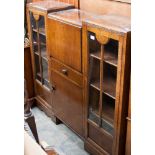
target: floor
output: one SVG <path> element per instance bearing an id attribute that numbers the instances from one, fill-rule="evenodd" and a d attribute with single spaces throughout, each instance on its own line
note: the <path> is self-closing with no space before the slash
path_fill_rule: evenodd
<path id="1" fill-rule="evenodd" d="M 84 149 L 84 144 L 82 140 L 74 133 L 67 127 L 64 124 L 56 125 L 55 124 L 45 113 L 36 107 L 35 106 L 32 110 L 33 114 L 34 114 L 38 132 L 39 138 L 41 142 L 45 142 L 50 146 L 54 147 L 59 153 L 59 155 L 89 155 Z"/>

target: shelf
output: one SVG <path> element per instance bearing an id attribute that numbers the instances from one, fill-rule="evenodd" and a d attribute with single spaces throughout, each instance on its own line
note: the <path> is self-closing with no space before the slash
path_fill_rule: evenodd
<path id="1" fill-rule="evenodd" d="M 106 50 L 104 52 L 104 62 L 105 62 L 116 67 L 117 67 L 117 55 L 110 51 Z M 90 56 L 96 59 L 101 60 L 101 51 L 99 50 L 97 51 L 92 51 L 90 52 Z"/>
<path id="2" fill-rule="evenodd" d="M 46 36 L 45 31 L 45 29 L 43 28 L 39 28 L 39 34 L 44 35 L 42 36 Z M 37 33 L 38 32 L 36 28 L 35 30 L 33 27 L 33 31 Z"/>
<path id="3" fill-rule="evenodd" d="M 114 121 L 113 120 L 109 118 L 104 114 L 103 113 L 104 117 L 103 115 L 101 120 L 102 122 L 102 123 L 101 127 L 106 131 L 112 135 L 113 135 L 113 130 L 114 128 L 113 123 Z M 98 124 L 99 120 L 99 116 L 97 111 L 95 111 L 89 110 L 89 116 L 88 120 L 89 120 L 97 124 Z M 108 118 L 108 120 L 106 119 Z"/>
<path id="4" fill-rule="evenodd" d="M 114 112 L 114 109 L 109 106 L 108 107 L 108 103 L 104 103 L 103 107 L 104 111 L 102 111 L 102 120 L 103 118 L 106 122 L 107 120 L 107 123 L 111 125 L 112 126 L 113 126 L 114 120 L 113 121 L 114 116 L 113 118 L 114 114 L 113 116 Z M 94 116 L 99 118 L 99 113 L 97 109 L 94 110 L 89 112 L 93 113 Z"/>
<path id="5" fill-rule="evenodd" d="M 41 42 L 40 45 L 42 46 L 46 46 L 46 43 Z M 34 46 L 37 46 L 38 44 L 35 40 L 33 43 Z"/>
<path id="6" fill-rule="evenodd" d="M 45 59 L 47 62 L 47 57 L 46 48 L 44 47 L 45 48 L 41 48 L 41 57 Z"/>
<path id="7" fill-rule="evenodd" d="M 115 79 L 111 78 L 104 78 L 103 81 L 104 79 L 103 84 L 103 93 L 112 98 L 115 99 L 116 91 L 116 83 Z M 100 91 L 100 82 L 99 81 L 95 81 L 91 83 L 90 86 L 91 86 L 99 91 Z"/>
<path id="8" fill-rule="evenodd" d="M 41 51 L 41 57 L 46 61 L 48 61 L 46 52 L 46 48 L 42 48 Z M 33 52 L 38 56 L 39 56 L 39 52 L 37 51 Z"/>

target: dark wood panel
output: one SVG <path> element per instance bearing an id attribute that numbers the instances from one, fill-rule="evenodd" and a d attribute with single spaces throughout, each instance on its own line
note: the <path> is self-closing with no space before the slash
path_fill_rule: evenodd
<path id="1" fill-rule="evenodd" d="M 57 59 L 63 63 L 80 72 L 82 71 L 81 66 L 81 58 L 82 57 L 81 50 L 81 29 L 78 28 L 73 26 L 69 25 L 63 23 L 52 19 L 48 19 L 48 43 L 49 55 Z"/>
<path id="2" fill-rule="evenodd" d="M 89 123 L 88 128 L 89 128 L 88 131 L 88 137 L 92 139 L 93 141 L 99 145 L 107 152 L 111 154 L 112 154 L 112 149 L 113 141 L 112 137 L 111 137 L 102 131 L 101 133 L 101 130 L 97 127 L 95 127 Z"/>
<path id="3" fill-rule="evenodd" d="M 55 89 L 53 92 L 53 104 L 54 112 L 55 116 L 59 118 L 61 120 L 71 128 L 77 133 L 81 136 L 83 137 L 84 132 L 83 127 L 83 93 L 82 89 L 60 75 L 53 71 L 51 73 L 51 81 Z"/>
<path id="4" fill-rule="evenodd" d="M 131 5 L 127 3 L 123 3 L 115 1 L 109 0 L 80 0 L 80 9 L 99 14 L 103 14 L 110 13 L 116 14 L 124 16 L 126 16 L 130 17 L 131 15 Z"/>
<path id="5" fill-rule="evenodd" d="M 28 46 L 29 47 L 25 47 L 24 50 L 24 77 L 26 81 L 26 86 L 28 94 L 28 98 L 30 98 L 34 97 L 34 85 L 33 78 L 32 67 L 31 58 L 30 47 Z"/>
<path id="6" fill-rule="evenodd" d="M 45 102 L 47 102 L 48 105 L 51 106 L 51 97 L 50 90 L 44 86 L 40 84 L 39 83 L 36 79 L 35 84 L 36 96 L 40 96 Z"/>

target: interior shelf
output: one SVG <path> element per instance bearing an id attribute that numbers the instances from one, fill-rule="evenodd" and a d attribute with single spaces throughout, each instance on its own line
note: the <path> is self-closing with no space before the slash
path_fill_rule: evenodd
<path id="1" fill-rule="evenodd" d="M 104 53 L 104 62 L 105 62 L 116 67 L 117 67 L 117 55 L 115 53 L 108 51 L 105 50 Z M 100 50 L 96 51 L 92 51 L 91 49 L 90 56 L 99 60 L 101 60 L 101 51 Z"/>
<path id="2" fill-rule="evenodd" d="M 115 87 L 116 89 L 116 83 L 115 79 L 114 79 L 110 77 L 106 77 L 108 78 L 104 78 L 103 85 L 103 93 L 114 99 L 115 99 L 116 92 Z M 91 86 L 99 91 L 100 91 L 100 81 L 95 81 L 91 83 L 90 82 L 90 86 Z"/>
<path id="3" fill-rule="evenodd" d="M 43 51 L 42 49 L 41 53 L 41 57 L 46 61 L 47 61 L 47 58 L 46 51 Z M 39 52 L 36 51 L 35 54 L 39 56 Z"/>
<path id="4" fill-rule="evenodd" d="M 46 46 L 46 43 L 42 42 L 39 44 L 42 46 Z M 34 46 L 37 46 L 38 44 L 35 40 L 33 43 Z"/>
<path id="5" fill-rule="evenodd" d="M 45 32 L 45 28 L 39 28 L 39 34 L 44 35 L 42 36 L 46 36 Z M 37 29 L 33 28 L 34 33 L 35 32 L 38 32 Z"/>
<path id="6" fill-rule="evenodd" d="M 113 130 L 114 128 L 113 123 L 114 121 L 109 117 L 104 114 L 106 113 L 102 114 L 101 123 L 102 121 L 101 127 L 106 131 L 112 135 L 113 135 Z M 88 120 L 89 120 L 96 123 L 97 125 L 98 123 L 100 119 L 100 118 L 97 111 L 95 111 L 89 110 L 89 116 Z"/>
<path id="7" fill-rule="evenodd" d="M 104 111 L 102 111 L 102 119 L 103 119 L 111 126 L 113 126 L 114 121 L 113 118 L 113 109 L 109 106 L 107 105 L 109 104 L 105 104 L 103 108 L 104 108 Z M 98 120 L 99 118 L 99 114 L 98 109 L 94 109 L 96 110 L 89 110 L 89 114 L 92 115 L 92 119 L 94 117 L 95 119 L 95 116 Z"/>

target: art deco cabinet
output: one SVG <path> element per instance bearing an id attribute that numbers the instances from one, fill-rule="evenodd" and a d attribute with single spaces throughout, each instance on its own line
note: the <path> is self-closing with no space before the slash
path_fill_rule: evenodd
<path id="1" fill-rule="evenodd" d="M 59 2 L 53 0 L 51 1 L 46 1 L 30 3 L 27 6 L 27 11 L 28 27 L 31 45 L 31 53 L 33 68 L 34 80 L 36 101 L 39 107 L 40 107 L 50 116 L 52 116 L 51 101 L 51 87 L 49 82 L 48 71 L 48 59 L 46 41 L 47 43 L 46 23 L 47 15 L 49 12 L 53 12 L 73 8 L 73 6 L 69 4 L 65 3 Z"/>
<path id="2" fill-rule="evenodd" d="M 54 89 L 52 97 L 53 103 L 54 115 L 76 132 L 76 133 L 82 137 L 84 137 L 84 92 L 83 77 L 82 46 L 82 20 L 92 17 L 93 14 L 82 11 L 75 9 L 70 10 L 57 12 L 58 13 L 50 13 L 48 16 L 47 26 L 48 32 L 48 50 L 50 57 L 50 80 L 53 85 Z"/>
<path id="3" fill-rule="evenodd" d="M 28 5 L 28 9 L 27 13 L 28 17 L 30 39 L 31 43 L 31 53 L 33 68 L 36 99 L 39 106 L 50 116 L 55 116 L 56 120 L 61 121 L 81 137 L 85 143 L 85 149 L 93 155 L 125 155 L 126 131 L 126 127 L 127 123 L 126 119 L 128 106 L 129 82 L 130 74 L 130 50 L 131 42 L 130 19 L 124 16 L 105 13 L 106 14 L 98 15 L 88 12 L 82 10 L 74 9 L 72 5 L 67 4 L 54 1 L 49 1 L 38 2 Z"/>
<path id="4" fill-rule="evenodd" d="M 102 16 L 99 18 L 85 20 L 83 23 L 83 58 L 84 66 L 85 100 L 85 106 L 86 112 L 85 116 L 86 128 L 85 139 L 86 137 L 85 146 L 86 150 L 91 153 L 95 155 L 105 155 L 109 154 L 118 155 L 125 155 L 125 146 L 126 126 L 126 118 L 128 101 L 128 97 L 130 70 L 130 39 L 131 35 L 130 30 L 130 20 L 125 17 L 107 14 Z"/>

